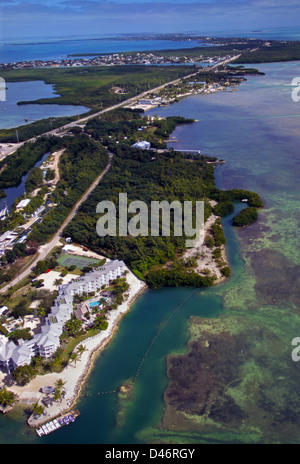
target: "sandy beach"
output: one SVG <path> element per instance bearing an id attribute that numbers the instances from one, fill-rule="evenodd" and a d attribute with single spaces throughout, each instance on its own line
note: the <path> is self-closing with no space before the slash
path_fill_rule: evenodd
<path id="1" fill-rule="evenodd" d="M 47 386 L 55 387 L 55 383 L 59 380 L 64 381 L 64 387 L 67 393 L 63 400 L 55 402 L 53 401 L 52 405 L 45 409 L 45 415 L 40 416 L 37 420 L 30 418 L 28 424 L 32 427 L 37 427 L 70 410 L 74 407 L 79 396 L 85 381 L 91 371 L 95 359 L 110 341 L 115 333 L 124 314 L 128 312 L 132 304 L 136 299 L 147 287 L 145 283 L 141 281 L 133 274 L 129 271 L 126 277 L 130 286 L 127 300 L 116 309 L 111 311 L 108 317 L 108 328 L 97 335 L 86 340 L 82 344 L 86 349 L 79 360 L 74 364 L 70 364 L 60 373 L 52 373 L 37 377 L 24 387 L 12 386 L 7 388 L 18 395 L 19 405 L 31 406 L 37 402 L 39 403 L 47 396 L 41 392 L 41 388 Z"/>
<path id="2" fill-rule="evenodd" d="M 204 240 L 201 234 L 195 242 L 193 247 L 187 249 L 184 253 L 183 257 L 185 260 L 192 257 L 196 257 L 197 261 L 197 265 L 193 270 L 198 273 L 203 274 L 208 271 L 210 275 L 216 275 L 217 279 L 215 284 L 222 282 L 225 278 L 221 271 L 221 270 L 213 256 L 213 252 L 214 248 L 208 247 L 205 241 L 207 237 L 212 226 L 218 218 L 218 216 L 212 214 L 205 223 L 204 226 Z M 224 263 L 224 265 L 228 266 L 228 261 L 226 253 L 226 247 L 227 246 L 223 245 L 220 247 L 221 251 L 221 259 Z M 217 203 L 212 201 L 210 205 L 215 206 Z"/>

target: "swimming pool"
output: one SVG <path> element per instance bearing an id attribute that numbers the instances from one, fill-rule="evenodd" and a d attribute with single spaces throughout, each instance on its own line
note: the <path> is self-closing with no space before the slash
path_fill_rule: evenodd
<path id="1" fill-rule="evenodd" d="M 95 301 L 97 302 L 93 302 L 89 303 L 89 306 L 92 307 L 99 306 L 99 301 Z"/>

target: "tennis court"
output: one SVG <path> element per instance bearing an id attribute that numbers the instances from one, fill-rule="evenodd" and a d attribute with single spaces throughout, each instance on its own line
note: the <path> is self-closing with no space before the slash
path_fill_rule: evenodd
<path id="1" fill-rule="evenodd" d="M 63 254 L 62 253 L 57 260 L 60 265 L 66 267 L 68 267 L 74 265 L 79 269 L 81 269 L 92 264 L 97 264 L 101 261 L 96 259 L 85 257 L 75 255 Z"/>

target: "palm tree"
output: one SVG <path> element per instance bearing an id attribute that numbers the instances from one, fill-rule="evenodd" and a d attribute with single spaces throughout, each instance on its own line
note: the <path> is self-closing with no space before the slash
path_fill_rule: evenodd
<path id="1" fill-rule="evenodd" d="M 86 349 L 82 344 L 78 346 L 77 349 L 77 353 L 79 357 L 80 359 L 82 355 L 86 350 L 87 352 L 87 347 Z"/>
<path id="2" fill-rule="evenodd" d="M 62 397 L 62 393 L 60 389 L 55 389 L 54 396 L 54 400 L 56 401 L 60 400 L 61 402 Z"/>
<path id="3" fill-rule="evenodd" d="M 4 386 L 0 391 L 0 406 L 1 404 L 4 408 L 5 407 L 13 405 L 16 400 L 16 395 L 12 392 L 8 391 Z"/>
<path id="4" fill-rule="evenodd" d="M 58 279 L 55 279 L 54 284 L 55 287 L 57 287 L 62 284 L 63 280 L 62 278 Z"/>
<path id="5" fill-rule="evenodd" d="M 61 390 L 64 386 L 66 382 L 61 379 L 58 379 L 55 384 L 55 386 L 56 388 Z"/>
<path id="6" fill-rule="evenodd" d="M 55 384 L 55 387 L 54 400 L 57 401 L 62 399 L 62 390 L 66 391 L 65 390 L 64 386 L 66 382 L 65 383 L 62 379 L 58 379 Z"/>
<path id="7" fill-rule="evenodd" d="M 79 357 L 78 353 L 74 352 L 72 354 L 71 352 L 70 358 L 71 362 L 74 362 L 75 363 L 75 367 L 76 367 L 76 363 L 79 359 Z"/>
<path id="8" fill-rule="evenodd" d="M 36 402 L 33 406 L 33 411 L 32 411 L 34 415 L 38 415 L 39 416 L 43 414 L 44 412 L 44 410 L 43 406 L 38 404 L 38 402 Z"/>
<path id="9" fill-rule="evenodd" d="M 36 312 L 37 316 L 42 317 L 44 317 L 46 314 L 46 309 L 40 304 L 36 310 Z"/>

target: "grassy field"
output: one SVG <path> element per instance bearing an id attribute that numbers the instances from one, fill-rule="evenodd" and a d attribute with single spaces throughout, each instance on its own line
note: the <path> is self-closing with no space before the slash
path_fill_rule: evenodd
<path id="1" fill-rule="evenodd" d="M 18 102 L 19 105 L 32 103 L 45 104 L 80 105 L 91 109 L 89 114 L 114 105 L 153 88 L 191 73 L 191 66 L 105 66 L 101 67 L 70 68 L 1 70 L 1 77 L 7 82 L 19 82 L 40 80 L 53 85 L 57 97 L 40 99 L 24 102 Z M 20 142 L 27 139 L 44 133 L 50 130 L 50 118 L 45 118 L 30 124 L 23 125 L 18 128 Z M 0 142 L 16 141 L 15 128 L 0 130 Z M 51 128 L 60 127 L 77 118 L 76 115 L 72 118 L 51 118 Z M 115 85 L 124 89 L 124 93 L 116 93 L 112 90 Z"/>
<path id="2" fill-rule="evenodd" d="M 16 82 L 41 80 L 48 84 L 54 84 L 55 91 L 58 95 L 55 98 L 35 100 L 35 103 L 60 104 L 67 104 L 82 105 L 92 109 L 99 109 L 103 106 L 111 105 L 129 97 L 169 81 L 188 74 L 192 69 L 188 66 L 165 67 L 151 66 L 105 66 L 101 67 L 69 68 L 45 69 L 37 69 L 1 70 L 1 76 L 8 82 Z M 116 94 L 111 91 L 113 86 L 119 86 L 125 88 L 124 94 Z"/>

